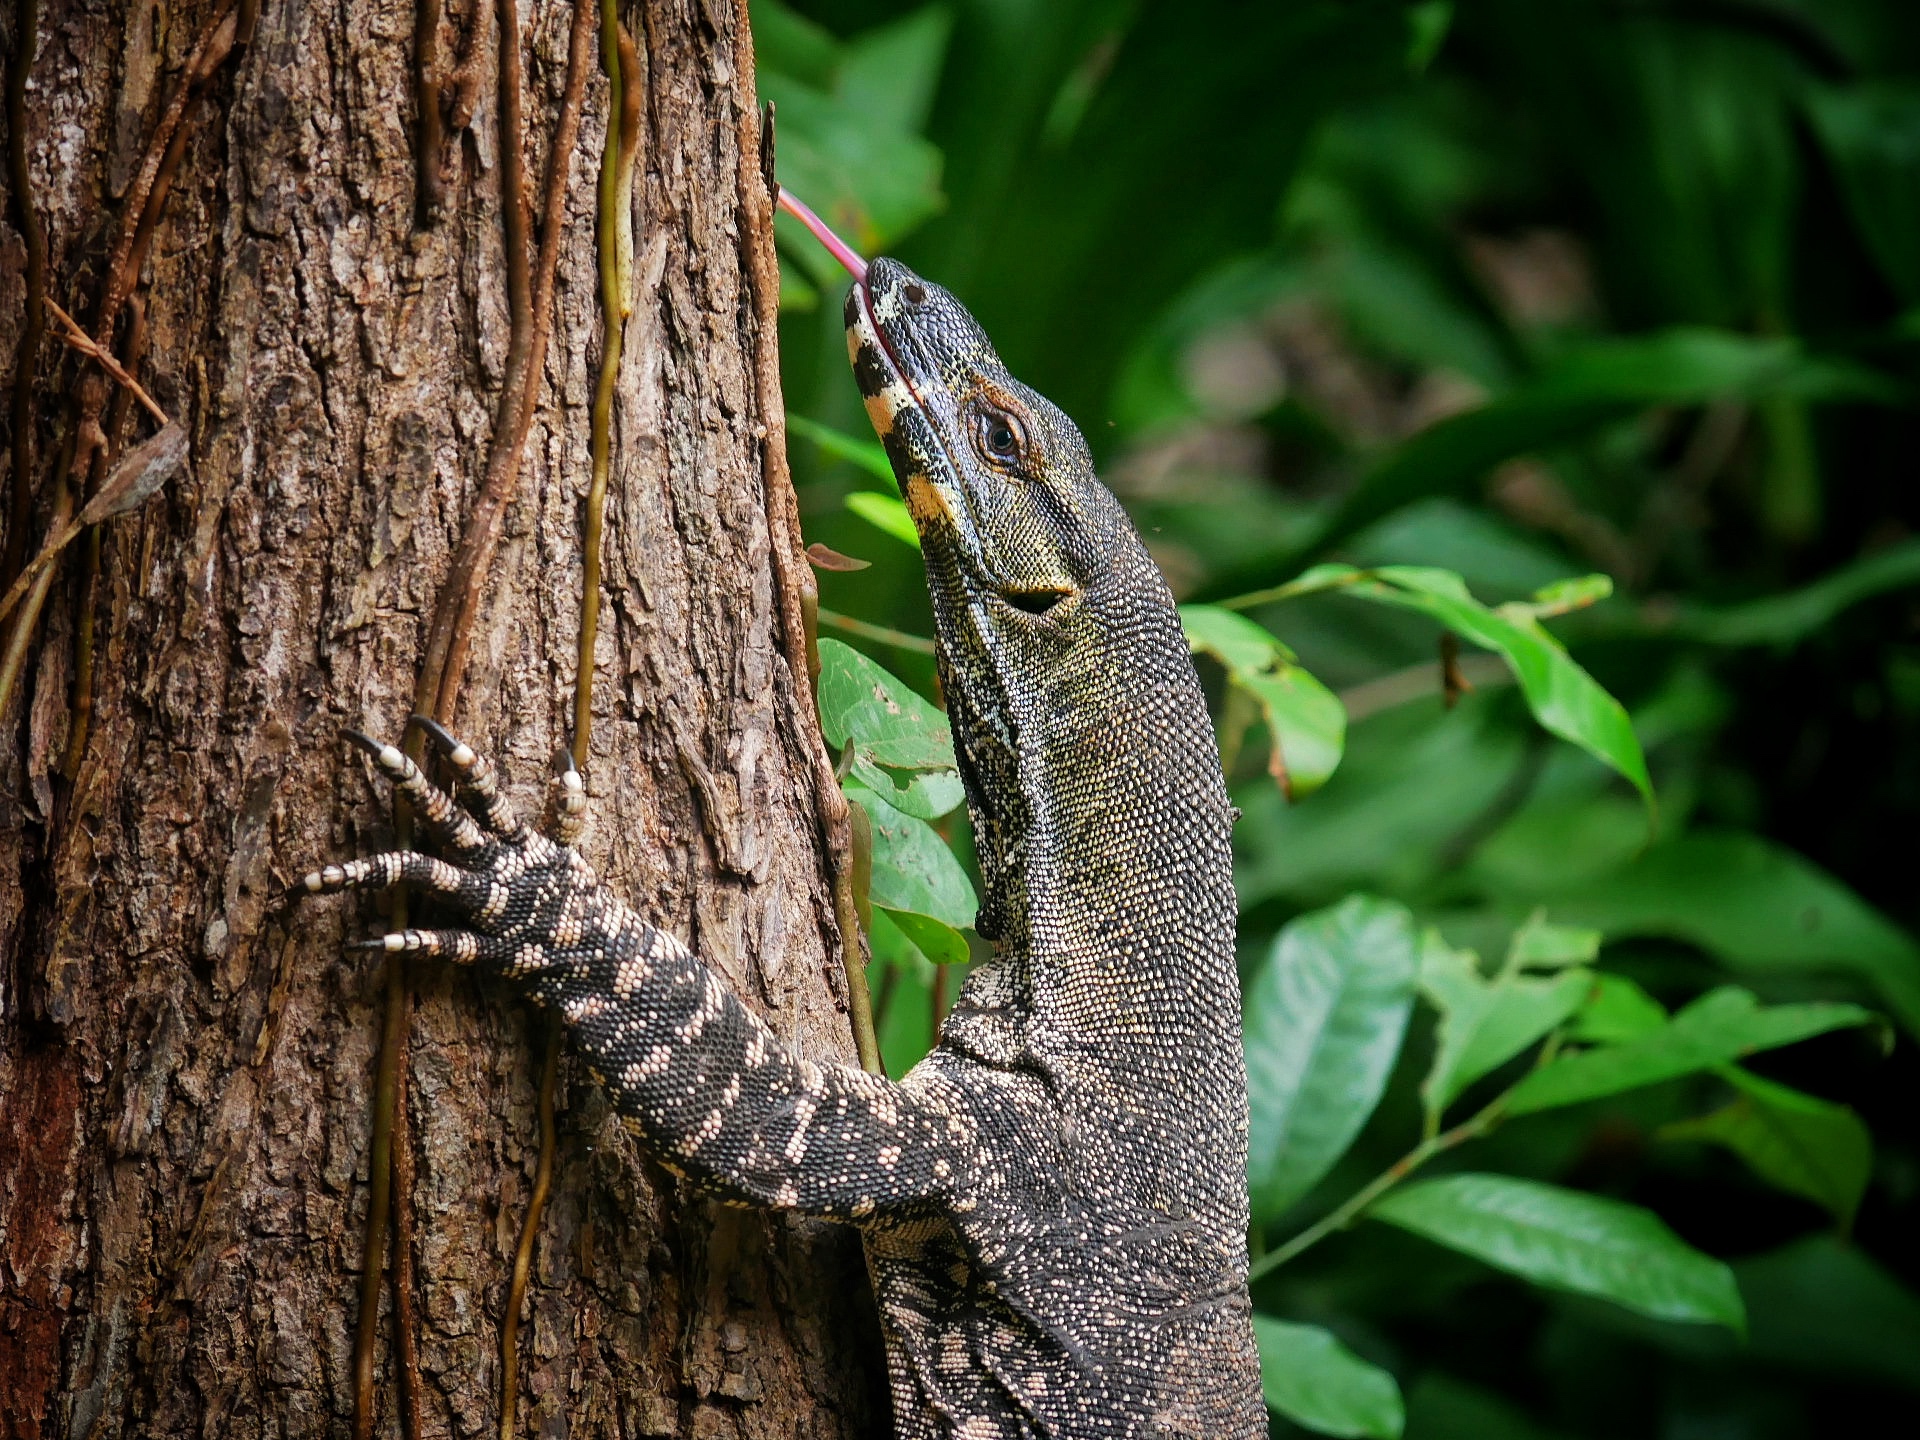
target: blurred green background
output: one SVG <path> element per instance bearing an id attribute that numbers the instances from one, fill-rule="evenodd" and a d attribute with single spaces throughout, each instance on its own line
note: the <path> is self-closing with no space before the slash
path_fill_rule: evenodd
<path id="1" fill-rule="evenodd" d="M 1495 964 L 1528 914 L 1605 933 L 1596 966 L 1675 1010 L 1730 982 L 1775 1006 L 1854 1001 L 1888 1018 L 1536 1115 L 1495 1128 L 1462 1162 L 1646 1207 L 1735 1277 L 1747 1327 L 1656 1320 L 1566 1283 L 1538 1286 L 1389 1224 L 1362 1222 L 1267 1273 L 1255 1288 L 1263 1314 L 1323 1329 L 1397 1382 L 1409 1437 L 1786 1437 L 1839 1435 L 1913 1414 L 1920 1385 L 1920 945 L 1920 589 L 1920 419 L 1920 7 L 1909 0 L 961 0 L 928 6 L 753 0 L 762 97 L 777 103 L 780 177 L 863 251 L 896 254 L 971 306 L 1014 371 L 1074 415 L 1183 600 L 1211 602 L 1281 584 L 1316 562 L 1443 567 L 1492 606 L 1572 575 L 1610 575 L 1612 596 L 1550 620 L 1552 634 L 1631 715 L 1659 803 L 1656 834 L 1632 784 L 1537 724 L 1502 659 L 1465 644 L 1455 673 L 1473 688 L 1445 704 L 1435 620 L 1330 591 L 1247 610 L 1345 704 L 1346 748 L 1324 786 L 1289 803 L 1269 776 L 1267 725 L 1205 661 L 1233 754 L 1244 971 L 1253 997 L 1283 926 L 1361 892 Z M 870 439 L 846 366 L 834 267 L 783 218 L 783 367 L 807 537 L 872 566 L 820 577 L 830 634 L 932 696 L 929 655 L 872 629 L 931 635 L 923 575 L 913 548 L 888 530 L 887 488 L 837 436 Z M 1427 983 L 1332 1169 L 1259 1226 L 1256 1254 L 1317 1220 L 1416 1142 L 1442 1002 Z M 876 942 L 883 1045 L 896 1075 L 928 1044 L 938 973 L 917 952 Z M 1729 1139 L 1729 1125 L 1771 1115 L 1750 1077 L 1790 1086 L 1814 1120 Z M 1394 1434 L 1394 1413 L 1281 1406 L 1332 1434 Z M 964 857 L 964 818 L 936 822 Z M 1596 1041 L 1590 1020 L 1546 1043 Z"/>

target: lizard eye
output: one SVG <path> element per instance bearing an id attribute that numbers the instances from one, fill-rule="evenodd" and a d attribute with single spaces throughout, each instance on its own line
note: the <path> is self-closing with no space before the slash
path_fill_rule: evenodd
<path id="1" fill-rule="evenodd" d="M 987 460 L 1002 466 L 1012 466 L 1019 462 L 1025 447 L 1024 429 L 1018 419 L 1003 412 L 988 409 L 981 411 L 976 418 L 974 426 L 975 443 Z"/>

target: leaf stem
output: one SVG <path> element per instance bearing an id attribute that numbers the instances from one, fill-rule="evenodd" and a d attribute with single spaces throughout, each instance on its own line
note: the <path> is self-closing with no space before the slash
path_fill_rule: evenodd
<path id="1" fill-rule="evenodd" d="M 930 655 L 936 653 L 936 643 L 930 639 L 845 615 L 820 606 L 815 613 L 820 624 L 900 649 Z"/>
<path id="2" fill-rule="evenodd" d="M 1367 1208 L 1434 1157 L 1484 1135 L 1498 1124 L 1512 1090 L 1502 1092 L 1474 1115 L 1449 1130 L 1429 1136 L 1316 1223 L 1256 1260 L 1250 1268 L 1249 1283 L 1256 1281 L 1330 1235 L 1353 1224 Z"/>
<path id="3" fill-rule="evenodd" d="M 548 1020 L 538 1091 L 539 1147 L 534 1181 L 517 1246 L 502 1323 L 502 1395 L 498 1434 L 502 1440 L 514 1440 L 519 1387 L 519 1361 L 518 1342 L 523 1304 L 529 1282 L 539 1227 L 551 1187 L 557 1141 L 554 1103 L 558 1056 L 562 1039 L 557 1019 Z"/>
<path id="4" fill-rule="evenodd" d="M 1218 608 L 1235 611 L 1242 611 L 1270 604 L 1345 587 L 1374 578 L 1370 571 L 1345 571 L 1332 575 L 1320 573 L 1321 567 L 1316 567 L 1286 583 L 1213 602 Z"/>

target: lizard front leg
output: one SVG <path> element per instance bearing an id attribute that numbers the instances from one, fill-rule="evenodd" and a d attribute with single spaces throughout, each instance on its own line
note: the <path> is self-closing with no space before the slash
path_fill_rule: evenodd
<path id="1" fill-rule="evenodd" d="M 489 763 L 434 724 L 423 723 L 460 780 L 462 804 L 436 786 L 397 748 L 348 732 L 413 804 L 440 857 L 397 851 L 314 871 L 302 883 L 311 895 L 398 883 L 416 883 L 452 912 L 453 926 L 393 932 L 362 947 L 440 955 L 502 975 L 536 1003 L 555 1010 L 624 1118 L 658 1159 L 723 1199 L 857 1221 L 919 1207 L 944 1208 L 956 1183 L 973 1172 L 977 1133 L 967 1113 L 939 1088 L 912 1090 L 846 1065 L 811 1061 L 795 1054 L 685 947 L 612 896 L 580 853 L 523 824 L 500 794 Z"/>

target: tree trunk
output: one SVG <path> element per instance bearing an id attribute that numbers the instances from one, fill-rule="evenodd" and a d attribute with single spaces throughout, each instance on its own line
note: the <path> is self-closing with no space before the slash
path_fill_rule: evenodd
<path id="1" fill-rule="evenodd" d="M 523 134 L 502 121 L 499 9 L 475 0 L 257 0 L 41 0 L 22 131 L 50 298 L 94 325 L 172 100 L 187 85 L 176 174 L 153 187 L 151 240 L 109 337 L 191 442 L 188 466 L 157 495 L 61 556 L 0 733 L 0 1436 L 350 1435 L 355 1427 L 354 1361 L 387 979 L 380 960 L 342 946 L 382 924 L 371 905 L 333 899 L 283 908 L 279 891 L 313 864 L 392 843 L 390 797 L 338 731 L 401 734 L 447 576 L 509 425 L 515 322 L 502 199 L 508 145 L 521 142 L 534 248 L 575 20 L 561 0 L 522 0 Z M 641 87 L 632 309 L 616 392 L 584 850 L 644 914 L 686 941 L 806 1053 L 851 1058 L 826 844 L 829 769 L 802 674 L 799 550 L 772 358 L 773 263 L 744 2 L 623 4 Z M 590 1077 L 563 1060 L 559 1142 L 520 1334 L 519 1434 L 558 1436 L 870 1436 L 886 1429 L 878 1334 L 855 1236 L 700 1203 L 639 1155 Z M 499 1429 L 503 1309 L 538 1152 L 536 1085 L 543 1028 L 500 987 L 438 964 L 411 972 L 395 1158 L 411 1288 L 381 1287 L 372 1434 L 402 1433 L 401 1330 L 417 1343 L 421 1434 L 466 1436 Z M 547 349 L 518 483 L 486 577 L 454 726 L 497 757 L 522 809 L 541 808 L 554 753 L 570 741 L 593 389 L 603 345 L 596 265 L 596 185 L 610 93 L 599 65 L 596 4 L 578 144 L 570 157 Z M 60 345 L 53 321 L 31 350 L 32 553 L 46 536 L 97 369 Z M 418 218 L 416 13 L 435 23 L 424 69 L 441 91 L 443 189 L 437 214 Z M 21 197 L 10 191 L 0 251 L 0 355 L 20 354 L 28 284 Z M 121 428 L 128 445 L 153 428 L 136 406 Z M 75 678 L 89 615 L 93 679 Z M 17 0 L 10 55 L 33 4 Z"/>

